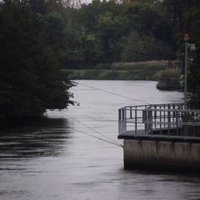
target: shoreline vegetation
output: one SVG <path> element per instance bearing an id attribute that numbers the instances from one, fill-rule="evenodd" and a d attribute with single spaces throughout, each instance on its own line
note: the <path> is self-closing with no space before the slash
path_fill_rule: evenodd
<path id="1" fill-rule="evenodd" d="M 86 68 L 72 69 L 64 69 L 62 70 L 65 75 L 65 73 L 67 74 L 69 79 L 71 80 L 84 79 L 105 80 L 158 80 L 162 71 L 167 70 L 168 66 L 168 61 L 162 60 L 158 61 L 154 60 L 154 61 L 132 62 L 118 62 L 110 64 L 100 64 L 98 65 L 94 68 L 93 69 L 85 67 Z"/>
<path id="2" fill-rule="evenodd" d="M 200 85 L 199 80 L 200 72 L 199 68 L 200 56 L 199 40 L 200 20 L 200 6 L 199 1 L 180 1 L 175 4 L 168 0 L 146 1 L 135 0 L 131 2 L 106 1 L 94 0 L 87 4 L 81 2 L 78 6 L 62 0 L 28 0 L 24 1 L 14 0 L 2 0 L 0 4 L 0 19 L 1 23 L 0 36 L 0 49 L 1 53 L 0 66 L 0 119 L 19 118 L 23 117 L 30 118 L 41 117 L 47 109 L 53 110 L 66 108 L 73 103 L 73 94 L 69 91 L 73 84 L 70 80 L 77 79 L 118 80 L 159 80 L 163 70 L 173 69 L 178 66 L 175 62 L 178 58 L 184 65 L 184 50 L 185 44 L 184 38 L 191 44 L 196 44 L 196 51 L 191 53 L 188 47 L 188 88 L 190 104 L 196 107 L 200 105 Z M 173 60 L 173 65 L 166 60 Z"/>
<path id="3" fill-rule="evenodd" d="M 95 68 L 91 69 L 87 68 L 73 69 L 62 69 L 63 73 L 67 75 L 70 80 L 84 80 L 82 79 L 89 80 L 151 80 L 158 81 L 157 88 L 161 90 L 176 90 L 181 91 L 182 89 L 180 85 L 180 78 L 181 72 L 176 62 L 169 68 L 169 62 L 165 60 L 151 60 L 153 61 L 131 62 L 118 62 L 110 64 L 98 64 Z"/>
<path id="4" fill-rule="evenodd" d="M 119 62 L 111 64 L 104 64 L 98 65 L 92 69 L 83 68 L 77 69 L 62 69 L 63 73 L 67 75 L 70 80 L 79 80 L 83 79 L 88 80 L 144 80 L 151 80 L 158 81 L 157 88 L 161 90 L 181 90 L 179 82 L 180 75 L 181 73 L 176 64 L 172 67 L 169 68 L 168 61 L 164 60 L 152 60 L 154 61 L 132 62 L 125 62 L 123 63 Z"/>

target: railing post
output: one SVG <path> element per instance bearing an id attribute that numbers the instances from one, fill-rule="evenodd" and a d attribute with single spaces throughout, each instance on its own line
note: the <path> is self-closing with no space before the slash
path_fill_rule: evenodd
<path id="1" fill-rule="evenodd" d="M 119 109 L 118 112 L 118 131 L 119 135 L 121 135 L 122 129 L 121 116 L 121 109 Z"/>
<path id="2" fill-rule="evenodd" d="M 135 134 L 137 134 L 137 107 L 135 107 Z"/>
<path id="3" fill-rule="evenodd" d="M 147 133 L 148 126 L 147 125 L 147 113 L 146 106 L 144 110 L 142 110 L 142 121 L 144 124 L 144 133 Z"/>
<path id="4" fill-rule="evenodd" d="M 151 108 L 149 108 L 147 114 L 147 122 L 148 126 L 147 124 L 149 132 L 150 133 L 152 133 L 152 112 Z"/>
<path id="5" fill-rule="evenodd" d="M 124 108 L 123 111 L 123 132 L 126 131 L 126 122 L 127 124 L 126 119 L 126 108 Z"/>

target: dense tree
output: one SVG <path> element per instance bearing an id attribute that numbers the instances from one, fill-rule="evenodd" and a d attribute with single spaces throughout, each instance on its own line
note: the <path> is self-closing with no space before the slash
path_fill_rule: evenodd
<path id="1" fill-rule="evenodd" d="M 189 43 L 194 43 L 197 48 L 196 52 L 191 53 L 188 47 L 189 58 L 193 56 L 193 63 L 188 59 L 188 66 L 189 64 L 188 70 L 189 80 L 188 80 L 190 96 L 189 94 L 189 103 L 190 107 L 196 108 L 200 108 L 200 84 L 199 80 L 200 72 L 199 68 L 200 62 L 200 53 L 199 49 L 200 45 L 200 37 L 199 39 L 200 31 L 200 0 L 164 0 L 163 4 L 163 8 L 165 8 L 166 16 L 173 29 L 172 35 L 173 39 L 171 43 L 175 47 L 174 50 L 179 51 L 182 55 L 184 52 L 184 42 L 183 38 L 185 33 L 188 33 L 190 38 Z"/>
<path id="2" fill-rule="evenodd" d="M 200 10 L 198 9 L 192 9 L 192 14 L 191 18 L 192 18 L 191 30 L 190 39 L 191 37 L 190 43 L 194 43 L 196 47 L 196 51 L 191 54 L 191 52 L 188 53 L 190 54 L 189 56 L 193 58 L 193 62 L 191 63 L 189 63 L 189 82 L 188 80 L 190 95 L 190 100 L 189 102 L 191 107 L 198 108 L 200 107 L 200 78 L 199 80 L 200 74 L 200 67 L 199 69 L 200 63 L 200 37 L 199 39 L 200 31 Z"/>
<path id="3" fill-rule="evenodd" d="M 60 71 L 61 68 L 93 68 L 102 63 L 109 63 L 121 61 L 139 61 L 157 59 L 176 59 L 176 53 L 183 53 L 179 50 L 184 46 L 183 39 L 184 32 L 190 32 L 191 38 L 191 42 L 199 43 L 199 13 L 200 0 L 141 0 L 127 0 L 115 1 L 117 0 L 106 1 L 94 0 L 90 3 L 80 5 L 80 0 L 5 0 L 0 2 L 0 51 L 1 55 L 0 60 L 0 104 L 1 118 L 5 116 L 10 116 L 13 112 L 13 116 L 34 115 L 42 114 L 46 109 L 63 108 L 68 105 L 70 95 L 68 91 L 71 85 L 70 81 L 64 79 Z M 191 69 L 191 88 L 199 87 L 194 77 L 198 74 L 198 60 L 199 56 L 197 50 L 197 58 Z M 193 95 L 190 99 L 194 99 L 195 92 L 191 89 Z"/>
<path id="4" fill-rule="evenodd" d="M 130 61 L 135 59 L 129 55 L 125 55 L 128 49 L 134 49 L 134 46 L 127 41 L 130 39 L 131 32 L 137 32 L 139 35 L 138 42 L 143 42 L 144 38 L 151 38 L 151 40 L 155 45 L 151 45 L 147 52 L 149 55 L 147 58 L 143 57 L 142 60 L 151 58 L 151 51 L 155 52 L 155 48 L 160 48 L 161 52 L 165 52 L 157 54 L 156 59 L 165 59 L 170 56 L 165 51 L 168 51 L 167 46 L 172 47 L 169 45 L 165 45 L 171 43 L 171 37 L 172 33 L 170 25 L 162 12 L 160 3 L 153 1 L 136 1 L 119 3 L 115 1 L 103 1 L 95 0 L 88 5 L 84 5 L 75 13 L 75 22 L 79 30 L 79 37 L 77 37 L 79 44 L 75 47 L 76 51 L 76 65 L 83 66 L 90 66 L 89 64 L 93 65 L 96 63 L 110 63 L 120 61 L 122 53 L 123 55 L 123 61 Z M 88 45 L 83 45 L 88 34 L 93 36 L 93 41 L 92 45 L 94 50 L 92 54 L 88 52 Z M 156 44 L 157 40 L 159 44 L 157 46 Z M 138 57 L 139 60 L 142 57 Z"/>
<path id="5" fill-rule="evenodd" d="M 123 50 L 121 54 L 121 57 L 122 61 L 136 61 L 155 60 L 159 60 L 160 58 L 167 59 L 169 58 L 170 53 L 169 48 L 167 44 L 161 41 L 157 40 L 153 37 L 144 35 L 142 36 L 136 32 L 131 32 L 129 36 L 126 38 L 125 39 Z"/>
<path id="6" fill-rule="evenodd" d="M 44 113 L 46 109 L 64 109 L 70 102 L 70 94 L 68 90 L 71 86 L 71 82 L 64 78 L 60 70 L 60 64 L 59 60 L 62 49 L 62 46 L 65 42 L 63 34 L 64 26 L 59 15 L 51 13 L 43 15 L 39 9 L 36 14 L 35 9 L 33 13 L 31 5 L 28 1 L 7 0 L 0 4 L 0 56 L 0 118 L 33 117 L 40 116 Z M 56 28 L 56 33 L 52 30 Z M 58 35 L 58 37 L 52 34 Z"/>

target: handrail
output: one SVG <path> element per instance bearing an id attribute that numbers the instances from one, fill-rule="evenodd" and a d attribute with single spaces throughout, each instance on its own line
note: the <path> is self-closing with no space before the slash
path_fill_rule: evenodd
<path id="1" fill-rule="evenodd" d="M 178 137 L 176 136 L 185 137 L 200 137 L 200 128 L 198 128 L 200 125 L 200 110 L 186 109 L 184 104 L 180 104 L 176 103 L 177 104 L 156 104 L 133 106 L 126 106 L 119 109 L 119 135 L 130 136 L 144 135 L 147 136 L 160 135 L 168 137 Z"/>

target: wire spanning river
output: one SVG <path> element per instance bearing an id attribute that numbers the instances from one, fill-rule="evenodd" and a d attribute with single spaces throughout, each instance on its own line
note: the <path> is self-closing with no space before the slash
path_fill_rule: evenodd
<path id="1" fill-rule="evenodd" d="M 172 92 L 160 91 L 156 89 L 156 82 L 150 81 L 83 81 L 78 81 L 79 85 L 72 89 L 76 100 L 81 105 L 72 107 L 67 110 L 59 111 L 48 111 L 47 115 L 49 119 L 38 122 L 34 122 L 21 126 L 11 125 L 0 130 L 0 200 L 13 200 L 17 199 L 24 200 L 129 200 L 195 200 L 200 199 L 200 177 L 196 176 L 173 174 L 163 174 L 149 173 L 142 171 L 125 171 L 123 168 L 123 149 L 115 143 L 122 143 L 122 141 L 117 141 L 117 128 L 118 108 L 128 105 L 135 105 L 147 103 L 154 103 L 181 102 L 184 94 L 178 92 Z"/>

